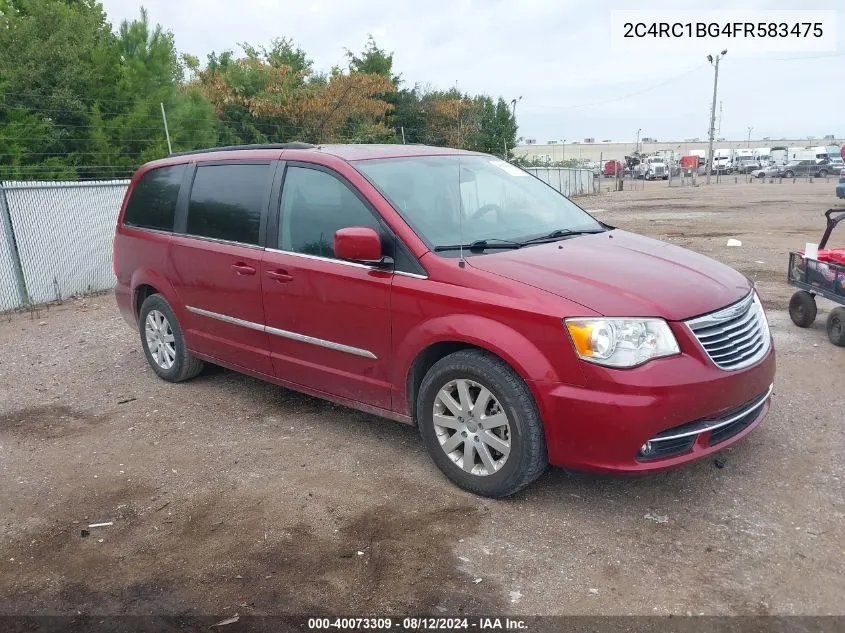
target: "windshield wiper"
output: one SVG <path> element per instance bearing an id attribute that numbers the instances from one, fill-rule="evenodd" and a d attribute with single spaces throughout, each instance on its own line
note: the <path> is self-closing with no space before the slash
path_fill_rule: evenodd
<path id="1" fill-rule="evenodd" d="M 556 240 L 567 237 L 589 234 L 605 233 L 605 229 L 572 230 L 568 229 L 557 229 L 547 234 L 526 240 L 522 242 L 523 245 L 540 242 Z"/>
<path id="2" fill-rule="evenodd" d="M 474 241 L 468 244 L 439 245 L 434 247 L 434 252 L 440 252 L 464 249 L 477 252 L 489 249 L 516 249 L 521 248 L 524 244 L 520 242 L 511 241 L 497 238 L 488 238 Z"/>

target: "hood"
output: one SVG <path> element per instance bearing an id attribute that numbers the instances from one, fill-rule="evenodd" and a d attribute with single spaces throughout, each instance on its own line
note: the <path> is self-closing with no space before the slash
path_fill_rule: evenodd
<path id="1" fill-rule="evenodd" d="M 673 320 L 682 320 L 719 309 L 746 296 L 752 286 L 746 277 L 731 268 L 695 252 L 667 243 L 615 229 L 604 233 L 579 236 L 547 244 L 471 257 L 467 261 L 473 267 L 547 291 L 589 308 L 605 316 L 653 316 Z"/>

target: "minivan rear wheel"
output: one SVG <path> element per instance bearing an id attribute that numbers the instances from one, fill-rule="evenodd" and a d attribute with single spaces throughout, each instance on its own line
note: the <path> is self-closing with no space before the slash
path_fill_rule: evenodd
<path id="1" fill-rule="evenodd" d="M 440 470 L 458 486 L 476 494 L 497 498 L 509 496 L 526 487 L 542 473 L 547 465 L 547 455 L 542 423 L 533 396 L 524 381 L 502 360 L 489 352 L 478 350 L 463 350 L 445 357 L 433 365 L 424 378 L 417 399 L 417 419 L 426 449 Z"/>
<path id="2" fill-rule="evenodd" d="M 159 377 L 170 382 L 180 382 L 194 377 L 202 371 L 204 364 L 189 352 L 186 346 L 182 332 L 171 306 L 161 294 L 155 294 L 146 298 L 141 307 L 138 321 L 142 346 L 146 357 L 151 367 Z"/>

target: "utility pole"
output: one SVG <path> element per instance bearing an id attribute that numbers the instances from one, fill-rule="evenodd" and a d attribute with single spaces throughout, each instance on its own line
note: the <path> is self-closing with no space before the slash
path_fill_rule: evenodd
<path id="1" fill-rule="evenodd" d="M 517 102 L 521 101 L 522 97 L 523 96 L 519 96 L 511 101 L 512 109 L 512 117 L 515 125 L 516 121 L 515 116 L 515 110 Z M 507 139 L 506 137 L 503 142 L 504 142 L 504 147 L 505 151 L 504 155 L 504 159 L 507 160 L 508 156 Z"/>
<path id="2" fill-rule="evenodd" d="M 747 138 L 747 146 L 750 150 L 750 143 L 751 133 L 753 129 L 753 127 L 749 126 L 747 129 L 748 133 Z"/>
<path id="3" fill-rule="evenodd" d="M 165 111 L 163 104 L 163 102 L 160 102 L 161 111 L 167 140 L 168 148 L 168 153 L 172 155 L 172 147 L 168 127 Z"/>
<path id="4" fill-rule="evenodd" d="M 706 173 L 706 184 L 710 185 L 711 172 L 714 166 L 713 157 L 713 148 L 715 129 L 715 111 L 717 95 L 718 75 L 719 65 L 720 59 L 726 55 L 727 51 L 723 50 L 720 55 L 717 55 L 715 60 L 714 84 L 713 91 L 709 137 Z M 714 62 L 713 57 L 709 54 L 707 58 L 712 65 Z"/>
<path id="5" fill-rule="evenodd" d="M 637 136 L 635 146 L 635 151 L 638 155 L 640 151 L 639 148 L 639 144 L 640 134 L 642 130 L 641 128 L 637 130 Z"/>
<path id="6" fill-rule="evenodd" d="M 405 138 L 404 127 L 405 126 L 401 126 L 401 133 L 402 141 L 403 145 L 406 144 Z"/>
<path id="7" fill-rule="evenodd" d="M 514 99 L 511 101 L 512 107 L 512 116 L 515 123 L 515 111 L 516 105 L 522 98 L 522 96 L 517 97 L 519 98 Z"/>

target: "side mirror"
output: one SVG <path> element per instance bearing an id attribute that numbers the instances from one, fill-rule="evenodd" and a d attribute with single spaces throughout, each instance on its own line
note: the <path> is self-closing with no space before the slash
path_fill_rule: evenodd
<path id="1" fill-rule="evenodd" d="M 372 264 L 382 264 L 386 263 L 382 253 L 381 240 L 379 235 L 373 228 L 357 226 L 339 229 L 334 234 L 334 256 L 340 259 Z"/>

